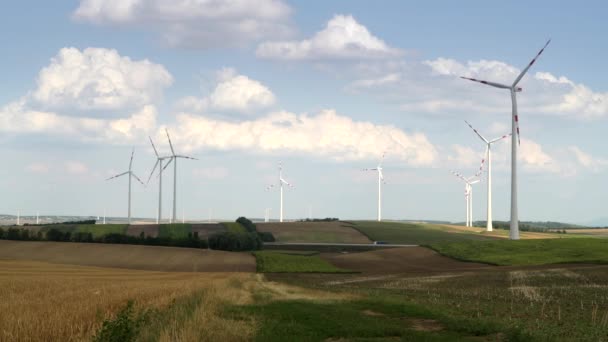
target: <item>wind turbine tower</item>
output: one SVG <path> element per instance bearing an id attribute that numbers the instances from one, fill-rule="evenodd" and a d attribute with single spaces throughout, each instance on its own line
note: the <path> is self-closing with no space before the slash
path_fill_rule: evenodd
<path id="1" fill-rule="evenodd" d="M 376 168 L 372 168 L 362 169 L 365 171 L 377 171 L 378 179 L 378 205 L 377 212 L 378 214 L 377 221 L 381 221 L 382 217 L 382 184 L 384 181 L 384 179 L 382 171 L 382 164 L 385 156 L 384 152 L 377 167 Z"/>
<path id="2" fill-rule="evenodd" d="M 530 68 L 536 61 L 550 42 L 552 40 L 548 40 L 542 49 L 537 54 L 531 62 L 524 68 L 511 85 L 508 85 L 465 77 L 461 77 L 461 78 L 480 83 L 497 88 L 509 90 L 511 96 L 512 108 L 512 125 L 511 178 L 511 203 L 510 226 L 510 240 L 519 240 L 518 210 L 517 193 L 517 148 L 520 142 L 519 121 L 517 107 L 516 93 L 522 91 L 522 88 L 517 85 Z"/>
<path id="3" fill-rule="evenodd" d="M 133 173 L 132 168 L 133 158 L 134 154 L 134 150 L 133 148 L 129 164 L 129 168 L 128 171 L 115 175 L 105 180 L 109 180 L 120 177 L 124 175 L 128 175 L 129 179 L 128 184 L 128 223 L 131 224 L 131 190 L 132 178 L 134 178 L 138 181 L 143 185 L 145 184 Z"/>
<path id="4" fill-rule="evenodd" d="M 171 222 L 177 222 L 177 209 L 176 205 L 177 195 L 177 158 L 196 160 L 198 159 L 191 157 L 183 155 L 177 155 L 174 149 L 167 128 L 165 130 L 171 150 L 171 155 L 169 161 L 164 168 L 166 168 L 173 161 L 174 168 L 173 201 L 172 217 Z"/>
<path id="5" fill-rule="evenodd" d="M 280 213 L 279 222 L 283 222 L 283 191 L 284 185 L 286 185 L 290 187 L 293 187 L 293 185 L 285 180 L 282 176 L 282 165 L 280 162 L 278 167 L 279 173 L 279 178 L 280 198 Z M 274 184 L 272 184 L 267 187 L 267 191 L 274 187 Z"/>
<path id="6" fill-rule="evenodd" d="M 156 223 L 159 224 L 162 219 L 162 173 L 164 169 L 163 166 L 163 160 L 173 158 L 170 156 L 160 156 L 150 136 L 149 138 L 155 153 L 157 160 L 146 183 L 147 185 L 158 165 L 159 168 L 159 191 L 158 210 L 157 219 Z"/>
<path id="7" fill-rule="evenodd" d="M 486 145 L 486 150 L 485 154 L 487 159 L 488 164 L 487 171 L 488 175 L 487 188 L 487 215 L 486 220 L 487 224 L 486 227 L 486 231 L 493 231 L 492 212 L 492 188 L 491 165 L 491 145 L 501 140 L 511 136 L 511 134 L 507 134 L 500 137 L 492 140 L 488 140 L 483 136 L 469 123 L 465 119 L 465 122 L 474 132 Z"/>

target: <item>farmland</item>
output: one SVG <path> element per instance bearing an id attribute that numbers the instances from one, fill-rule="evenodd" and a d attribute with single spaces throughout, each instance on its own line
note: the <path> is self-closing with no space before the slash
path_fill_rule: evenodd
<path id="1" fill-rule="evenodd" d="M 10 299 L 0 304 L 0 340 L 38 339 L 45 334 L 52 340 L 81 340 L 113 332 L 112 327 L 125 319 L 138 328 L 133 332 L 138 340 L 162 341 L 175 340 L 247 340 L 270 341 L 299 340 L 437 340 L 441 341 L 476 340 L 605 340 L 608 323 L 608 248 L 606 239 L 572 238 L 575 234 L 549 234 L 529 236 L 525 240 L 513 241 L 483 233 L 482 229 L 421 224 L 362 222 L 317 223 L 276 225 L 277 235 L 310 241 L 332 238 L 338 242 L 365 237 L 358 229 L 375 238 L 380 237 L 406 243 L 428 244 L 433 247 L 381 248 L 363 252 L 320 252 L 309 246 L 307 251 L 278 250 L 234 253 L 201 249 L 150 246 L 26 241 L 0 241 L 0 296 Z M 195 226 L 182 225 L 178 227 L 164 226 L 174 235 L 194 230 Z M 14 317 L 4 314 L 22 306 L 28 308 Z M 21 323 L 27 321 L 41 327 L 36 331 Z M 547 235 L 554 239 L 537 239 Z"/>
<path id="2" fill-rule="evenodd" d="M 274 235 L 277 242 L 289 242 L 294 243 L 298 242 L 309 243 L 334 243 L 338 242 L 343 243 L 370 243 L 371 241 L 364 235 L 352 228 L 351 224 L 343 222 L 336 221 L 332 222 L 299 222 L 277 223 L 261 223 L 257 224 L 259 232 L 270 232 Z"/>

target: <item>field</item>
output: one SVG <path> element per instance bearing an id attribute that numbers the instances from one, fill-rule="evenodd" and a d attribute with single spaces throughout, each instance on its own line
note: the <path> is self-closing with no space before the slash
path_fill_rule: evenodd
<path id="1" fill-rule="evenodd" d="M 336 267 L 315 254 L 307 254 L 299 253 L 295 254 L 275 251 L 258 251 L 253 253 L 256 257 L 257 269 L 258 272 L 267 273 L 287 272 L 296 273 L 336 273 L 349 272 L 348 270 Z"/>
<path id="2" fill-rule="evenodd" d="M 247 232 L 245 228 L 240 223 L 234 222 L 224 222 L 222 223 L 221 223 L 228 231 L 236 233 L 245 233 Z"/>
<path id="3" fill-rule="evenodd" d="M 174 223 L 172 224 L 160 224 L 158 228 L 158 237 L 164 237 L 176 239 L 186 238 L 190 234 L 192 233 L 192 226 L 189 224 Z"/>
<path id="4" fill-rule="evenodd" d="M 120 245 L 85 243 L 57 242 L 33 242 L 0 240 L 0 260 L 24 260 L 43 261 L 52 263 L 104 267 L 125 268 L 143 270 L 193 272 L 255 272 L 255 260 L 249 253 L 234 253 L 219 251 L 183 248 L 133 245 Z"/>
<path id="5" fill-rule="evenodd" d="M 577 238 L 579 239 L 521 240 L 517 241 L 506 240 L 494 241 L 488 241 L 480 243 L 471 242 L 439 243 L 431 244 L 432 248 L 447 256 L 462 260 L 474 261 L 500 265 L 534 265 L 568 263 L 608 263 L 608 240 L 587 238 L 589 239 Z"/>
<path id="6" fill-rule="evenodd" d="M 528 236 L 526 240 L 510 241 L 500 236 L 487 236 L 482 229 L 421 224 L 354 222 L 357 228 L 374 237 L 378 234 L 396 240 L 391 242 L 429 244 L 440 252 L 424 247 L 385 248 L 362 252 L 318 252 L 311 245 L 307 251 L 260 251 L 253 253 L 235 253 L 183 248 L 73 243 L 0 241 L 0 333 L 0 340 L 90 340 L 93 336 L 130 331 L 137 340 L 154 341 L 393 341 L 604 341 L 608 339 L 608 239 L 572 238 L 576 234 L 544 234 L 554 239 L 538 239 L 541 235 Z M 287 237 L 310 232 L 309 241 L 330 237 L 327 232 L 363 236 L 344 222 L 300 225 L 281 224 Z M 343 242 L 339 235 L 333 235 L 334 242 Z"/>
<path id="7" fill-rule="evenodd" d="M 339 221 L 333 222 L 299 222 L 277 223 L 257 223 L 257 229 L 261 232 L 271 232 L 274 236 L 277 242 L 289 242 L 293 243 L 297 242 L 308 243 L 328 243 L 332 242 L 349 243 L 370 243 L 371 241 L 364 235 L 352 228 L 350 224 Z"/>

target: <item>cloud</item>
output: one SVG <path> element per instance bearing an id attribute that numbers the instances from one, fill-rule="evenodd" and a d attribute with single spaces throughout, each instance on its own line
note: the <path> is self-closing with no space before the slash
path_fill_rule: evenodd
<path id="1" fill-rule="evenodd" d="M 162 90 L 172 84 L 172 76 L 163 66 L 146 60 L 134 61 L 128 57 L 120 56 L 116 50 L 100 48 L 87 48 L 82 51 L 75 48 L 62 48 L 47 67 L 43 68 L 38 75 L 37 88 L 31 93 L 31 101 L 43 109 L 64 110 L 75 109 L 79 111 L 84 110 L 114 110 L 139 107 L 153 102 L 162 94 Z"/>
<path id="2" fill-rule="evenodd" d="M 288 21 L 291 11 L 290 7 L 281 0 L 259 0 L 255 1 L 243 0 L 220 1 L 212 0 L 81 0 L 79 6 L 72 15 L 75 19 L 102 25 L 112 25 L 142 27 L 158 32 L 166 44 L 189 48 L 207 48 L 240 46 L 266 38 L 283 38 L 290 35 L 292 30 Z"/>
<path id="3" fill-rule="evenodd" d="M 143 139 L 155 129 L 157 112 L 154 106 L 148 105 L 139 110 L 134 112 L 127 118 L 109 120 L 94 118 L 80 118 L 62 115 L 53 112 L 37 111 L 28 108 L 24 99 L 11 103 L 0 109 L 0 131 L 9 134 L 44 134 L 64 139 L 73 139 L 88 142 L 101 142 L 113 144 L 125 144 L 134 143 Z"/>
<path id="4" fill-rule="evenodd" d="M 570 146 L 566 149 L 573 154 L 577 162 L 587 170 L 594 172 L 599 172 L 605 170 L 608 165 L 608 160 L 602 158 L 598 158 L 591 155 L 583 151 L 577 146 Z"/>
<path id="5" fill-rule="evenodd" d="M 50 166 L 46 163 L 39 162 L 35 162 L 26 166 L 25 170 L 31 173 L 40 174 L 45 174 L 49 172 L 50 170 Z"/>
<path id="6" fill-rule="evenodd" d="M 360 24 L 351 15 L 336 15 L 329 21 L 324 29 L 318 32 L 312 38 L 299 41 L 270 41 L 260 44 L 257 49 L 256 55 L 261 58 L 288 60 L 310 60 L 333 59 L 374 59 L 393 58 L 402 55 L 402 51 L 389 46 L 382 40 L 372 35 L 366 27 Z"/>
<path id="7" fill-rule="evenodd" d="M 213 91 L 205 98 L 199 98 L 190 96 L 182 99 L 178 102 L 178 108 L 200 112 L 207 110 L 218 111 L 232 111 L 242 113 L 251 113 L 257 110 L 273 106 L 276 102 L 276 98 L 270 89 L 258 81 L 250 79 L 246 76 L 237 74 L 236 70 L 229 68 L 224 68 L 217 73 L 217 84 Z"/>
<path id="8" fill-rule="evenodd" d="M 329 158 L 340 161 L 345 160 L 376 160 L 385 150 L 389 157 L 401 160 L 410 165 L 430 165 L 437 160 L 437 151 L 424 134 L 418 133 L 408 134 L 393 126 L 387 125 L 376 125 L 369 122 L 355 121 L 348 117 L 342 116 L 332 110 L 325 110 L 316 115 L 296 114 L 285 112 L 278 112 L 251 121 L 233 122 L 223 121 L 186 113 L 177 114 L 177 125 L 171 129 L 180 145 L 187 151 L 206 149 L 223 150 L 244 150 L 258 153 L 289 152 Z"/>
<path id="9" fill-rule="evenodd" d="M 68 161 L 64 163 L 64 167 L 66 172 L 73 175 L 79 175 L 86 174 L 89 170 L 87 166 L 83 163 L 76 161 Z"/>

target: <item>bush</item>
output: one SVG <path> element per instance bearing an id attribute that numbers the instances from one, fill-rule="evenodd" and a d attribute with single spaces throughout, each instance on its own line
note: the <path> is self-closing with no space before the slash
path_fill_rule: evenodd
<path id="1" fill-rule="evenodd" d="M 4 231 L 0 226 L 0 239 L 4 239 Z"/>
<path id="2" fill-rule="evenodd" d="M 257 250 L 262 249 L 263 243 L 257 233 L 246 233 L 224 232 L 217 233 L 209 237 L 209 247 L 212 249 L 230 251 L 248 251 Z"/>
<path id="3" fill-rule="evenodd" d="M 259 232 L 257 233 L 260 239 L 264 242 L 274 242 L 276 241 L 275 238 L 271 232 Z"/>
<path id="4" fill-rule="evenodd" d="M 70 241 L 71 236 L 71 232 L 65 232 L 65 233 L 58 229 L 54 228 L 52 228 L 46 232 L 46 239 L 49 241 Z"/>
<path id="5" fill-rule="evenodd" d="M 238 223 L 242 225 L 246 230 L 246 231 L 250 233 L 257 232 L 257 228 L 255 224 L 250 220 L 245 217 L 240 217 L 235 221 Z"/>
<path id="6" fill-rule="evenodd" d="M 129 301 L 126 306 L 126 307 L 121 310 L 114 319 L 104 321 L 101 328 L 94 338 L 94 341 L 105 342 L 124 342 L 135 341 L 144 322 L 143 317 L 137 317 L 133 307 L 133 301 Z"/>
<path id="7" fill-rule="evenodd" d="M 21 232 L 20 234 L 21 229 L 15 228 L 9 228 L 6 235 L 7 235 L 6 239 L 11 240 L 21 240 Z"/>

